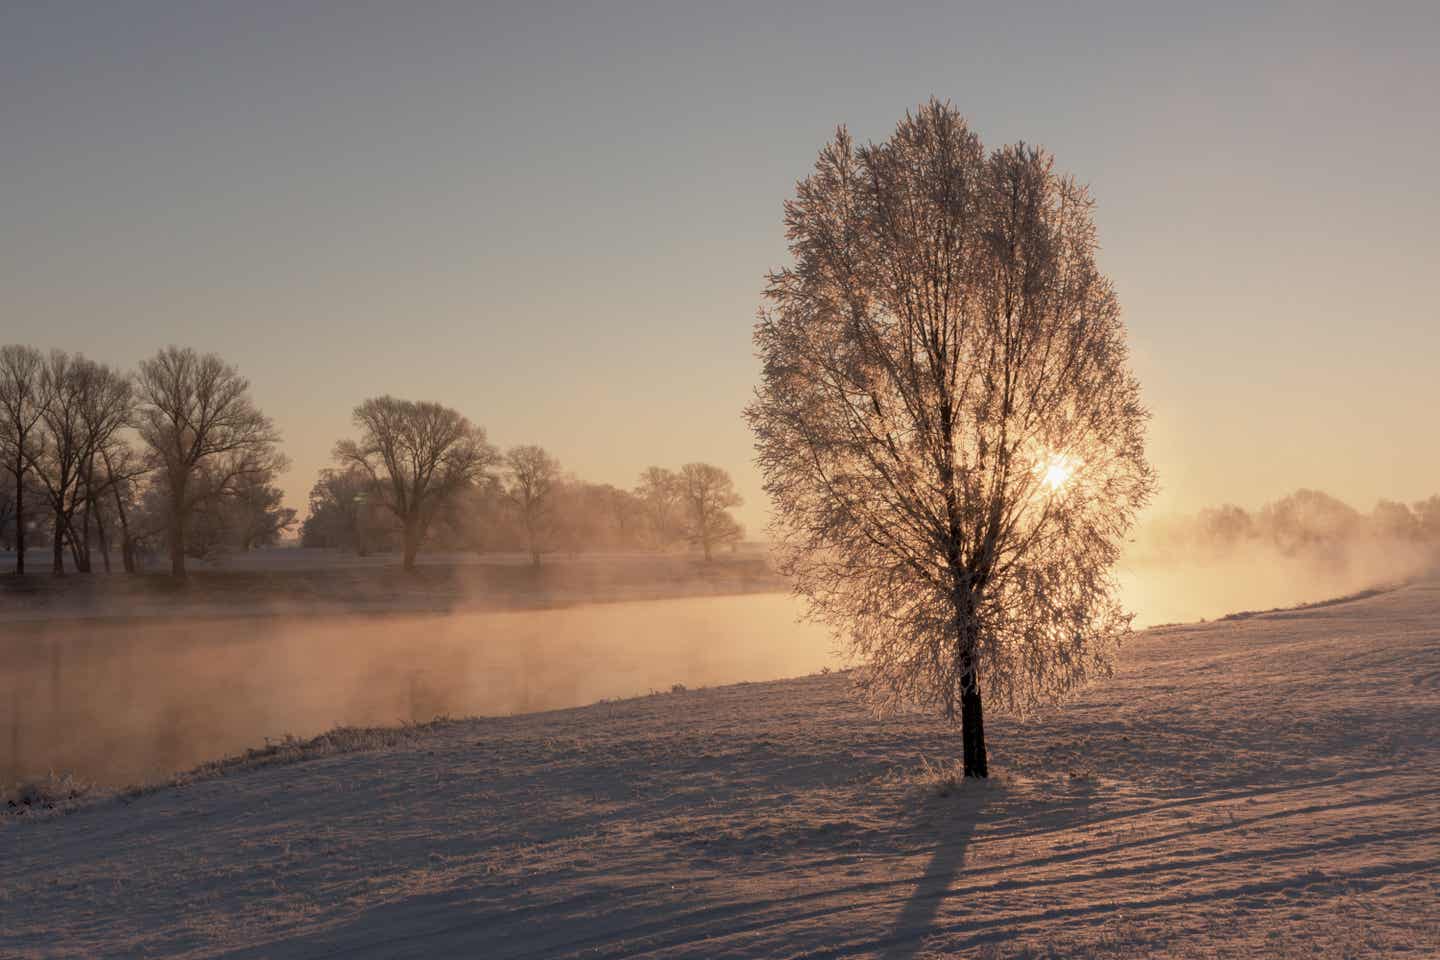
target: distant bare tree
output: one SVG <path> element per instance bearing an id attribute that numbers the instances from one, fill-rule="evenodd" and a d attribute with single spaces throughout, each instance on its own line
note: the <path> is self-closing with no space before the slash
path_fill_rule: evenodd
<path id="1" fill-rule="evenodd" d="M 1202 510 L 1197 519 L 1202 543 L 1215 548 L 1232 549 L 1255 536 L 1255 526 L 1253 518 L 1241 507 L 1231 504 L 1225 504 L 1218 507 Z"/>
<path id="2" fill-rule="evenodd" d="M 117 432 L 129 424 L 132 412 L 130 379 L 106 366 L 57 350 L 47 356 L 42 373 L 49 402 L 42 417 L 38 437 L 29 454 L 29 462 L 46 493 L 52 513 L 52 566 L 54 575 L 64 574 L 64 545 L 69 542 L 77 571 L 90 571 L 90 530 L 95 511 L 96 487 L 95 462 L 102 448 L 113 443 Z M 76 513 L 83 515 L 82 530 L 76 530 Z"/>
<path id="3" fill-rule="evenodd" d="M 40 429 L 40 423 L 48 406 L 43 355 L 34 348 L 18 345 L 0 346 L 0 455 L 14 485 L 15 539 L 16 558 L 14 571 L 18 576 L 25 573 L 26 532 L 25 528 L 26 512 L 25 496 L 26 478 Z"/>
<path id="4" fill-rule="evenodd" d="M 301 541 L 304 546 L 353 549 L 361 556 L 366 556 L 373 544 L 366 525 L 367 515 L 373 508 L 371 497 L 373 483 L 368 472 L 353 465 L 343 469 L 322 469 L 309 495 L 309 513 L 302 526 Z"/>
<path id="5" fill-rule="evenodd" d="M 633 548 L 639 544 L 642 533 L 643 506 L 635 494 L 608 484 L 590 485 L 592 500 L 597 511 L 604 514 L 603 528 L 607 531 L 606 538 L 609 546 L 616 547 Z"/>
<path id="6" fill-rule="evenodd" d="M 1110 572 L 1136 513 L 1151 495 L 1155 480 L 1143 452 L 1147 416 L 1128 365 L 1125 332 L 1112 286 L 1097 269 L 1090 199 L 1083 187 L 1054 171 L 1049 154 L 1022 144 L 988 154 L 952 106 L 933 101 L 902 121 L 889 141 L 857 148 L 842 128 L 784 209 L 793 266 L 771 275 L 755 337 L 764 373 L 748 415 L 775 515 L 773 533 L 782 562 L 813 615 L 847 637 L 864 662 L 861 685 L 879 707 L 923 702 L 962 722 L 965 775 L 987 776 L 981 692 L 1015 709 L 1054 699 L 1112 666 L 1114 648 L 1130 629 Z"/>
<path id="7" fill-rule="evenodd" d="M 1370 534 L 1376 538 L 1401 542 L 1408 541 L 1420 541 L 1422 537 L 1422 526 L 1419 518 L 1406 504 L 1390 500 L 1381 499 L 1367 519 Z"/>
<path id="8" fill-rule="evenodd" d="M 192 349 L 169 346 L 141 363 L 137 383 L 139 402 L 138 429 L 159 466 L 160 489 L 164 498 L 172 574 L 178 578 L 186 576 L 186 535 L 189 518 L 201 502 L 259 464 L 270 462 L 279 437 L 271 421 L 256 408 L 249 395 L 249 382 L 215 354 L 199 354 Z"/>
<path id="9" fill-rule="evenodd" d="M 114 511 L 114 520 L 119 525 L 121 535 L 120 548 L 123 569 L 128 573 L 137 573 L 136 532 L 132 527 L 132 516 L 141 500 L 141 481 L 151 471 L 151 464 L 127 443 L 113 443 L 100 445 L 98 453 L 104 478 L 97 487 L 97 496 L 106 496 Z M 108 570 L 108 546 L 105 546 L 106 565 Z"/>
<path id="10" fill-rule="evenodd" d="M 685 530 L 687 538 L 702 549 L 705 560 L 711 561 L 714 547 L 737 541 L 743 533 L 741 527 L 729 512 L 731 508 L 742 505 L 743 501 L 734 488 L 733 481 L 728 472 L 714 465 L 703 463 L 688 463 L 680 469 L 678 485 L 685 518 Z"/>
<path id="11" fill-rule="evenodd" d="M 491 474 L 474 485 L 457 504 L 451 522 L 451 532 L 455 536 L 458 548 L 480 553 L 499 550 L 512 551 L 524 546 L 523 532 L 519 528 L 519 519 L 506 491 L 505 478 Z"/>
<path id="12" fill-rule="evenodd" d="M 48 496 L 52 519 L 52 574 L 64 575 L 64 549 L 73 512 L 79 505 L 79 491 L 82 467 L 86 454 L 81 413 L 87 378 L 83 359 L 55 349 L 47 356 L 43 371 L 46 392 L 50 400 L 42 420 L 39 441 L 31 450 L 31 465 Z"/>
<path id="13" fill-rule="evenodd" d="M 106 463 L 129 462 L 129 446 L 120 433 L 134 422 L 134 386 L 132 377 L 103 364 L 86 362 L 78 365 L 86 385 L 81 397 L 80 414 L 84 452 L 81 468 L 81 482 L 83 490 L 83 511 L 79 533 L 71 529 L 77 568 L 88 573 L 91 567 L 91 529 L 93 520 L 107 572 L 109 568 L 109 542 L 104 522 L 106 510 L 103 500 L 111 484 L 123 481 L 110 471 Z"/>
<path id="14" fill-rule="evenodd" d="M 219 470 L 202 469 L 193 488 L 197 506 L 186 545 L 188 555 L 199 558 L 210 557 L 237 549 L 245 552 L 257 547 L 273 545 L 285 531 L 294 525 L 296 511 L 283 505 L 283 492 L 274 483 L 277 476 L 289 467 L 288 459 L 275 452 L 264 458 L 250 457 L 237 469 L 225 469 L 223 459 Z"/>
<path id="15" fill-rule="evenodd" d="M 1440 548 L 1440 495 L 1433 495 L 1427 499 L 1415 503 L 1413 509 L 1422 539 Z"/>
<path id="16" fill-rule="evenodd" d="M 548 543 L 551 547 L 563 550 L 573 558 L 583 549 L 599 545 L 603 541 L 606 513 L 593 496 L 594 488 L 575 477 L 562 475 L 552 489 L 548 505 Z"/>
<path id="17" fill-rule="evenodd" d="M 334 450 L 336 462 L 360 468 L 372 479 L 372 494 L 397 518 L 402 527 L 403 569 L 413 571 L 418 551 L 428 533 L 431 522 L 443 506 L 482 477 L 496 463 L 497 453 L 486 441 L 484 432 L 455 410 L 436 403 L 401 400 L 387 395 L 366 400 L 353 411 L 353 421 L 362 434 L 358 441 L 341 441 Z"/>
<path id="18" fill-rule="evenodd" d="M 1256 528 L 1284 554 L 1294 554 L 1317 549 L 1341 552 L 1363 525 L 1363 517 L 1357 510 L 1335 497 L 1322 491 L 1302 488 L 1287 496 L 1263 506 L 1256 519 Z"/>
<path id="19" fill-rule="evenodd" d="M 506 455 L 506 465 L 508 469 L 507 495 L 520 515 L 533 565 L 540 567 L 542 553 L 546 548 L 554 517 L 554 499 L 557 493 L 561 474 L 559 462 L 537 445 L 522 445 L 512 448 Z"/>
<path id="20" fill-rule="evenodd" d="M 239 549 L 243 551 L 275 545 L 283 535 L 296 524 L 296 510 L 285 506 L 283 490 L 274 485 L 275 472 L 271 471 L 268 476 L 259 472 L 247 474 L 238 481 L 232 495 L 231 522 Z"/>
<path id="21" fill-rule="evenodd" d="M 664 548 L 677 541 L 680 535 L 681 489 L 680 479 L 673 471 L 657 466 L 651 466 L 642 472 L 635 493 L 642 506 L 644 514 L 657 546 Z"/>

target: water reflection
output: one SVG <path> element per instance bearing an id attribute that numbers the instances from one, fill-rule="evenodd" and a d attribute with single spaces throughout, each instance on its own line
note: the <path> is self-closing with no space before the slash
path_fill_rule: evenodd
<path id="1" fill-rule="evenodd" d="M 8 780 L 56 769 L 109 785 L 143 781 L 283 735 L 309 736 L 337 725 L 385 724 L 430 719 L 437 715 L 506 714 L 573 706 L 685 684 L 690 687 L 800 675 L 837 663 L 824 630 L 796 622 L 797 603 L 785 594 L 769 594 L 587 606 L 542 611 L 424 616 L 406 615 L 7 625 L 6 662 L 0 669 L 0 690 L 9 694 L 8 710 L 0 711 L 0 778 Z"/>

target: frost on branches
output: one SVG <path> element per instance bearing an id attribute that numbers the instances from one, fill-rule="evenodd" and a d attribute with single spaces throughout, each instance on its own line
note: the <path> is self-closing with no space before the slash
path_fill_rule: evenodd
<path id="1" fill-rule="evenodd" d="M 988 153 L 951 105 L 933 100 L 902 122 L 888 142 L 857 147 L 842 128 L 784 208 L 793 265 L 772 275 L 754 334 L 764 373 L 748 415 L 775 515 L 773 533 L 785 568 L 817 618 L 845 636 L 864 664 L 860 683 L 877 708 L 926 704 L 961 722 L 967 776 L 987 776 L 982 695 L 1017 711 L 1055 700 L 1093 676 L 1107 674 L 1131 620 L 1116 599 L 1111 569 L 1134 518 L 1155 486 L 1143 451 L 1147 413 L 1128 365 L 1125 332 L 1112 285 L 1096 268 L 1092 203 L 1085 188 L 1055 170 L 1049 154 L 1021 143 Z"/>

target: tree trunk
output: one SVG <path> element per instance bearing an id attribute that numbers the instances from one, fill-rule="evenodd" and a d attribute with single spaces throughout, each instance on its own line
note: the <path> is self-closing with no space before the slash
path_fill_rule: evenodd
<path id="1" fill-rule="evenodd" d="M 172 513 L 169 533 L 172 576 L 178 579 L 186 578 L 185 553 L 185 533 L 184 512 L 180 505 L 178 496 L 177 503 L 172 506 Z"/>
<path id="2" fill-rule="evenodd" d="M 88 553 L 88 529 L 82 526 L 83 534 L 77 532 L 75 518 L 73 514 L 67 520 L 67 533 L 73 565 L 76 572 L 83 573 L 89 572 Z"/>
<path id="3" fill-rule="evenodd" d="M 87 572 L 87 567 L 84 561 L 81 541 L 74 528 L 74 521 L 73 516 L 67 525 L 67 532 L 66 537 L 70 550 L 72 564 L 75 571 L 82 573 Z"/>
<path id="4" fill-rule="evenodd" d="M 15 574 L 24 576 L 25 571 L 25 524 L 23 470 L 21 454 L 17 452 L 15 471 L 16 487 L 15 501 L 16 507 L 15 517 L 16 531 L 16 555 Z"/>
<path id="5" fill-rule="evenodd" d="M 414 571 L 419 545 L 419 536 L 418 525 L 413 521 L 408 521 L 404 524 L 403 533 L 403 544 L 402 567 L 405 571 Z"/>
<path id="6" fill-rule="evenodd" d="M 972 667 L 962 674 L 961 713 L 965 777 L 988 778 L 988 764 L 984 733 L 982 697 L 975 672 Z"/>
<path id="7" fill-rule="evenodd" d="M 91 573 L 91 504 L 89 480 L 87 476 L 86 483 L 86 497 L 83 507 L 82 535 L 79 539 L 76 552 L 76 567 L 78 571 L 85 573 Z"/>
<path id="8" fill-rule="evenodd" d="M 98 543 L 104 569 L 106 574 L 111 573 L 110 546 L 102 514 L 98 509 L 95 514 Z"/>
<path id="9" fill-rule="evenodd" d="M 133 548 L 128 526 L 128 521 L 120 491 L 119 484 L 114 484 L 112 488 L 117 510 L 117 514 L 121 527 L 121 551 L 123 567 L 127 573 L 135 574 L 135 568 Z"/>
<path id="10" fill-rule="evenodd" d="M 532 567 L 538 569 L 541 565 L 541 552 L 537 530 L 537 521 L 528 506 L 525 512 L 525 523 L 527 539 L 532 561 Z"/>
<path id="11" fill-rule="evenodd" d="M 64 554 L 65 524 L 62 512 L 57 509 L 54 513 L 52 544 L 52 573 L 56 576 L 64 576 Z"/>

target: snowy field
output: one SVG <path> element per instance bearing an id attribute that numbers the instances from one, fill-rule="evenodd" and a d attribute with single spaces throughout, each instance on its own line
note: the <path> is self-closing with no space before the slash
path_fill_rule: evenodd
<path id="1" fill-rule="evenodd" d="M 1440 957 L 1440 583 L 1427 583 L 1343 604 L 1144 632 L 1126 649 L 1116 678 L 1092 687 L 1059 711 L 1024 721 L 991 717 L 992 782 L 949 789 L 932 765 L 957 753 L 955 733 L 926 717 L 876 722 L 857 708 L 843 674 L 670 693 L 570 710 L 445 725 L 399 746 L 249 771 L 47 818 L 0 823 L 0 957 L 940 957 Z"/>

